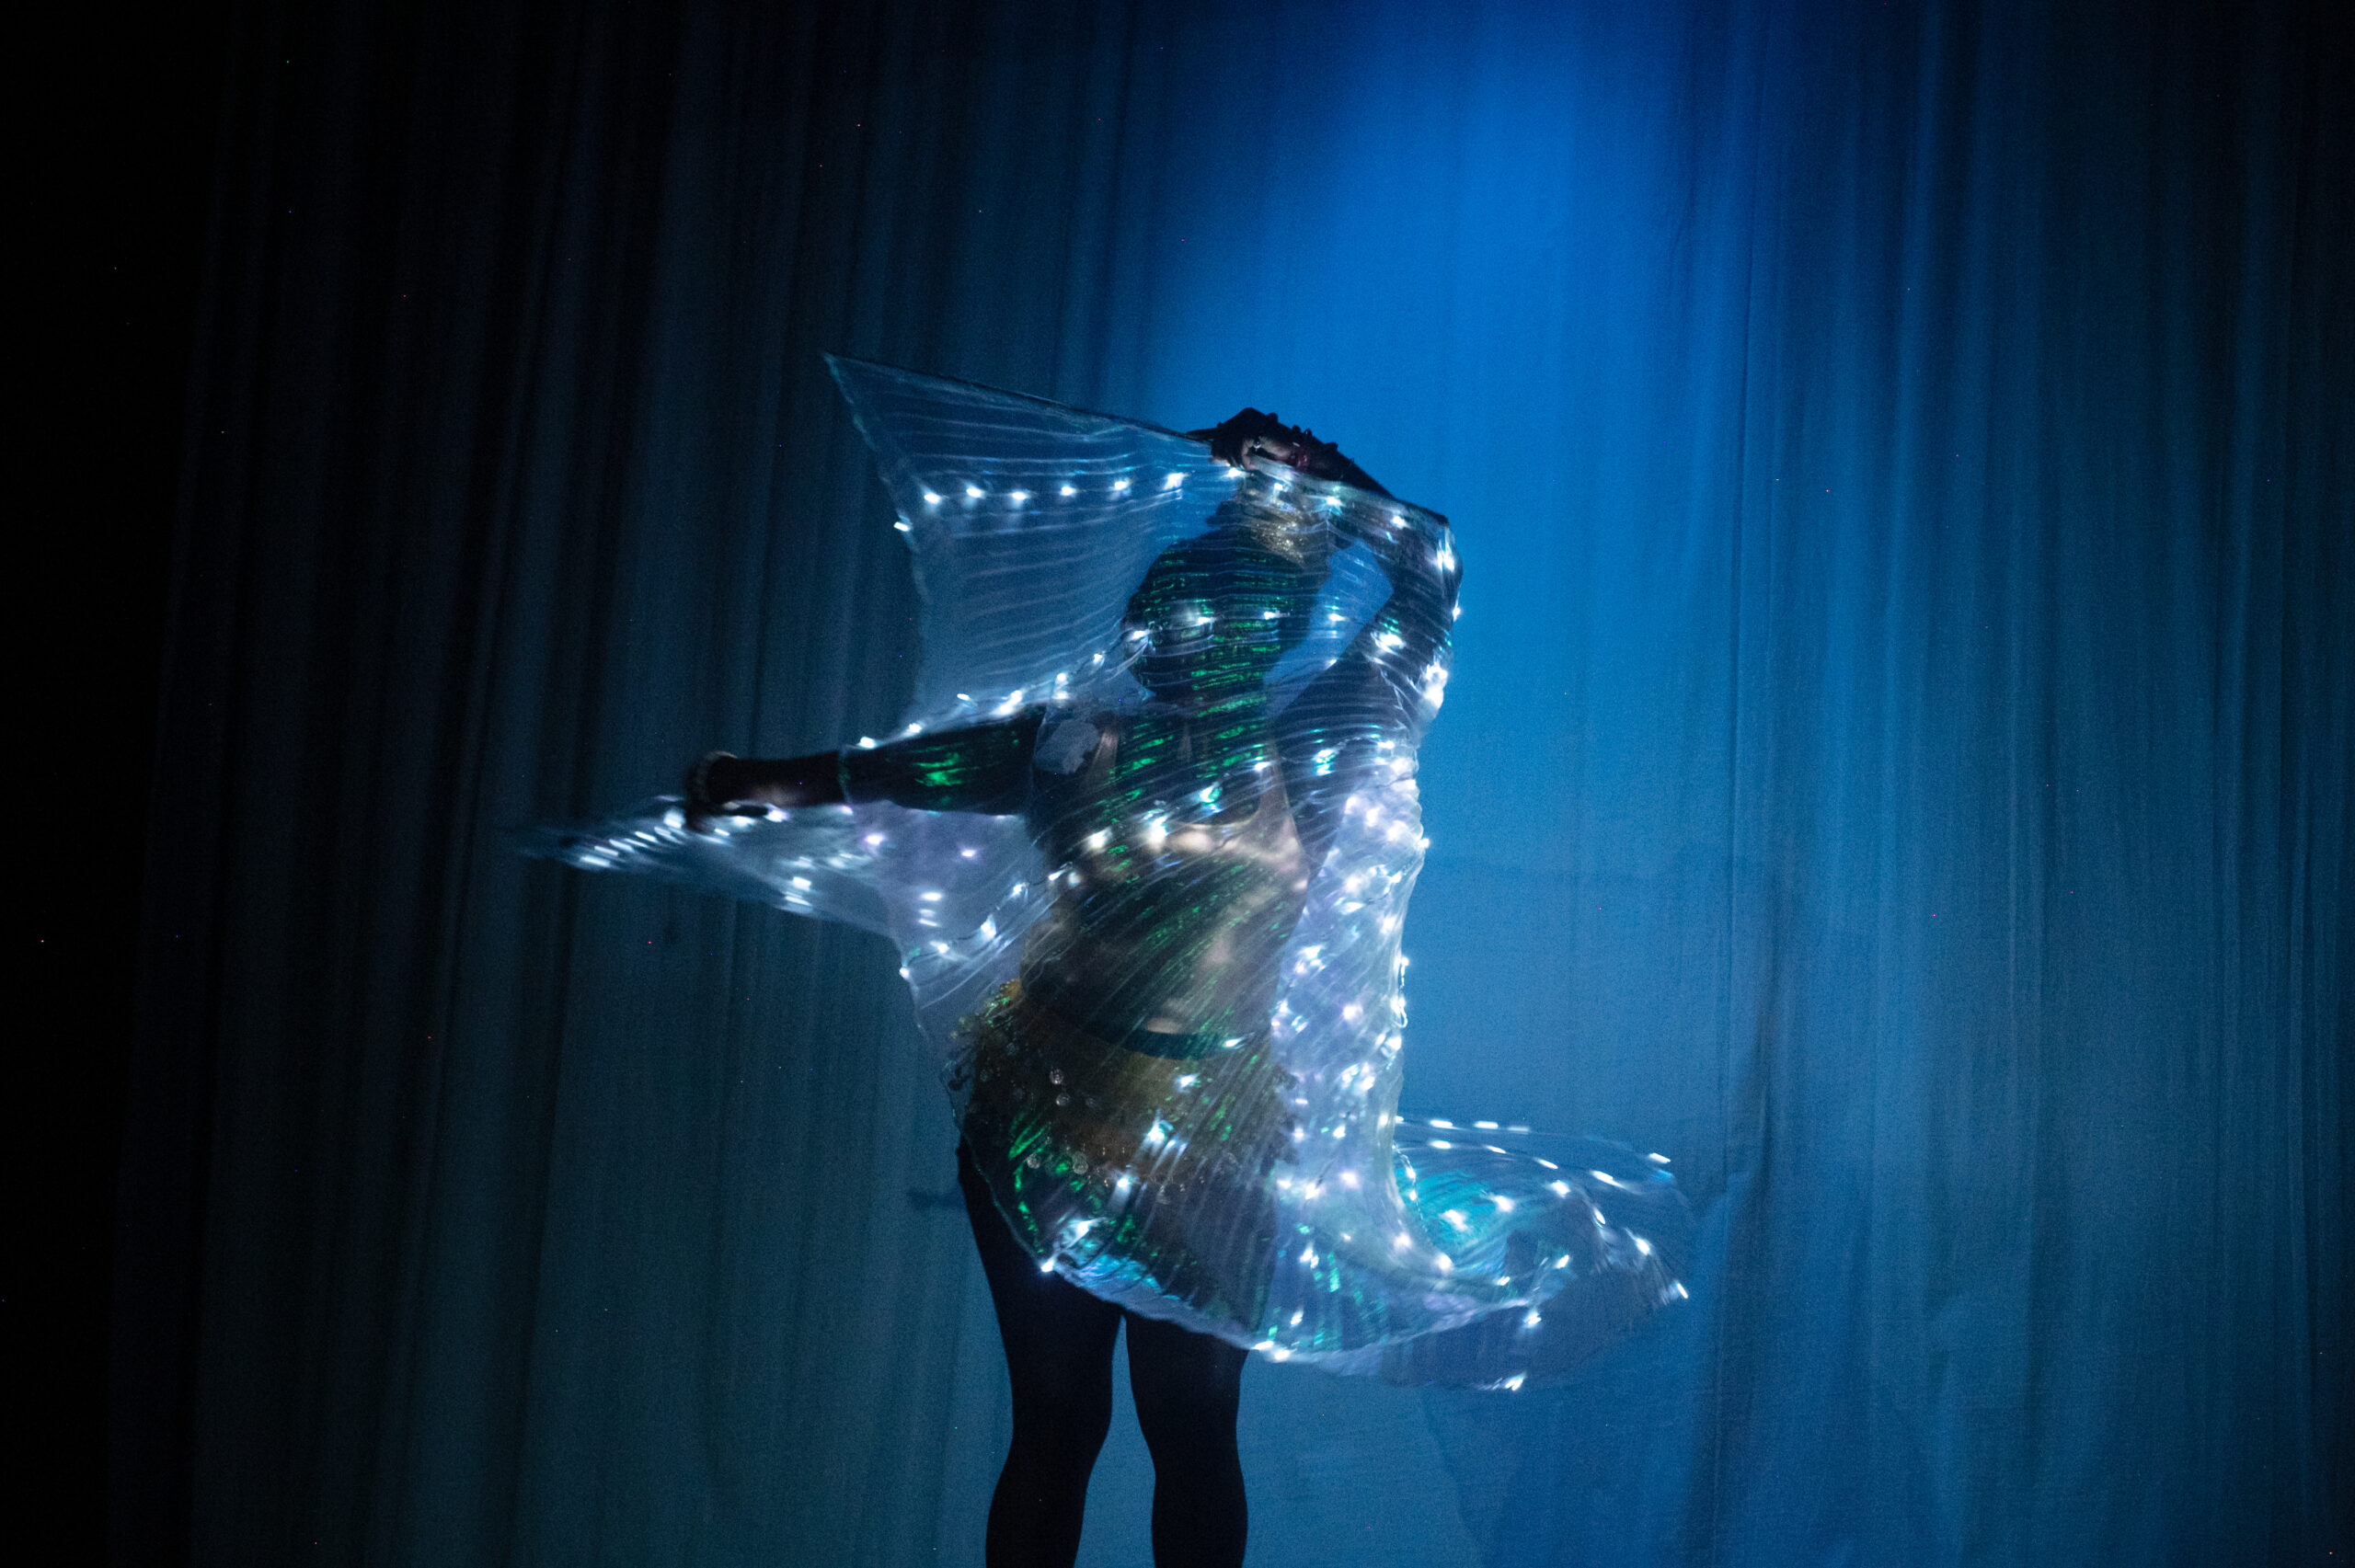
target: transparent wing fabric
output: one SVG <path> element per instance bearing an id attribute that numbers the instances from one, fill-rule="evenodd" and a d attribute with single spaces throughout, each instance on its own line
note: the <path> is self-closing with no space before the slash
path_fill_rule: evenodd
<path id="1" fill-rule="evenodd" d="M 1508 1384 L 1564 1368 L 1674 1298 L 1688 1220 L 1661 1162 L 1614 1147 L 1397 1119 L 1405 1016 L 1399 934 L 1423 852 L 1415 749 L 1444 691 L 1457 563 L 1445 520 L 1388 498 L 1270 469 L 1229 469 L 1176 433 L 969 385 L 839 360 L 834 372 L 878 459 L 914 559 L 924 651 L 915 699 L 894 736 L 863 738 L 842 757 L 849 804 L 730 819 L 692 833 L 674 802 L 542 838 L 541 848 L 583 868 L 646 872 L 889 934 L 973 1156 L 1008 1222 L 1036 1258 L 1104 1299 L 1282 1356 L 1416 1382 Z"/>

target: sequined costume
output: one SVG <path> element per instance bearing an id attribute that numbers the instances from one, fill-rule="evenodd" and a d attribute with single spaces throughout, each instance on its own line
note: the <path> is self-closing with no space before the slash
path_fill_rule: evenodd
<path id="1" fill-rule="evenodd" d="M 1443 692 L 1458 564 L 1445 520 L 1385 496 L 1257 461 L 1231 468 L 1175 433 L 869 364 L 833 365 L 898 507 L 924 599 L 925 669 L 901 734 L 840 754 L 840 804 L 691 824 L 674 802 L 544 841 L 576 866 L 654 872 L 890 934 L 978 1171 L 1019 1241 L 1045 1266 L 1119 1305 L 1265 1352 L 1412 1381 L 1510 1384 L 1566 1367 L 1675 1296 L 1685 1212 L 1659 1161 L 1588 1141 L 1552 1147 L 1396 1116 L 1404 1020 L 1399 931 L 1422 851 L 1415 748 Z"/>

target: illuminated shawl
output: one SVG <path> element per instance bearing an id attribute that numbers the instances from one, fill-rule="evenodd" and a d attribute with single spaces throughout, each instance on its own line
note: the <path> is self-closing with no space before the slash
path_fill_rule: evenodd
<path id="1" fill-rule="evenodd" d="M 923 606 L 918 689 L 896 732 L 844 752 L 850 780 L 949 736 L 1018 735 L 1027 765 L 1086 819 L 913 808 L 881 799 L 736 818 L 691 832 L 674 799 L 622 818 L 547 833 L 539 848 L 581 868 L 649 873 L 885 934 L 897 947 L 923 1034 L 1001 1212 L 1040 1264 L 1109 1301 L 1284 1358 L 1409 1381 L 1507 1386 L 1566 1368 L 1678 1296 L 1687 1215 L 1660 1157 L 1479 1122 L 1397 1116 L 1405 1013 L 1399 932 L 1423 853 L 1415 748 L 1444 687 L 1456 562 L 1446 520 L 1419 508 L 1276 468 L 1231 469 L 1178 433 L 959 383 L 838 359 L 833 369 L 877 458 L 910 547 Z M 1281 844 L 1304 887 L 1267 928 L 1268 1011 L 1183 1041 L 1105 1029 L 1046 994 L 1063 943 L 1111 884 L 1175 930 L 1241 905 L 1212 876 L 1235 879 L 1261 840 Z M 1193 627 L 1240 650 L 1208 716 L 1183 711 L 1197 688 L 1141 682 L 1144 658 Z M 1124 791 L 1072 784 L 1120 738 L 1146 756 L 1159 735 L 1217 733 L 1224 749 L 1173 773 L 1132 770 Z M 1294 592 L 1188 586 L 1187 564 L 1230 533 L 1252 561 L 1294 562 Z M 1117 950 L 1159 963 L 1149 930 Z"/>

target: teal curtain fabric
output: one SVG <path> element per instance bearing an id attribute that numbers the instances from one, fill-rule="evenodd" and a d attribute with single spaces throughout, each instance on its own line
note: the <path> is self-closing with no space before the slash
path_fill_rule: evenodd
<path id="1" fill-rule="evenodd" d="M 1465 566 L 1454 680 L 1422 755 L 1429 865 L 1409 916 L 1407 1098 L 1668 1152 L 1704 1227 L 1689 1303 L 1558 1389 L 1426 1396 L 1260 1365 L 1246 1376 L 1256 1561 L 1582 1564 L 2312 1563 L 2350 1551 L 2348 895 L 2355 695 L 2355 56 L 2343 7 L 1889 3 L 1425 6 L 350 4 L 236 12 L 187 429 L 117 1248 L 111 1548 L 123 1563 L 971 1563 L 1006 1418 L 997 1345 L 951 1181 L 951 1128 L 879 939 L 517 856 L 505 830 L 641 799 L 706 748 L 788 755 L 879 732 L 912 687 L 912 591 L 898 534 L 820 356 L 843 351 L 1191 429 L 1252 404 L 1306 424 L 1457 527 Z M 1143 1562 L 1142 1448 L 1121 1436 L 1103 1462 L 1084 1562 Z"/>

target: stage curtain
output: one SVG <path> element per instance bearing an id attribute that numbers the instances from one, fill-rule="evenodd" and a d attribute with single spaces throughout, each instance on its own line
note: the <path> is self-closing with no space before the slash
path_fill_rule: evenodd
<path id="1" fill-rule="evenodd" d="M 641 799 L 707 748 L 787 755 L 879 732 L 910 686 L 913 591 L 899 535 L 820 359 L 838 350 L 1184 426 L 1273 406 L 1457 523 L 1465 574 L 1454 681 L 1422 761 L 1430 860 L 1409 920 L 1409 1104 L 1615 1137 L 1670 1155 L 1703 1221 L 1690 1303 L 1559 1389 L 1430 1397 L 1255 1365 L 1245 1426 L 1258 1562 L 1638 1564 L 2316 1563 L 2350 1551 L 2349 788 L 2355 742 L 2355 57 L 2341 6 L 1733 0 L 1624 5 L 406 4 L 246 5 L 232 30 L 174 558 L 117 1248 L 110 1548 L 122 1564 L 971 1562 L 1006 1417 L 997 1345 L 952 1182 L 951 1129 L 880 940 L 519 857 L 505 830 Z M 1141 1450 L 1115 1439 L 1084 1561 L 1143 1562 Z"/>

